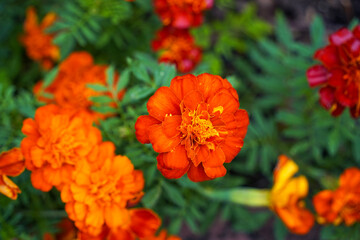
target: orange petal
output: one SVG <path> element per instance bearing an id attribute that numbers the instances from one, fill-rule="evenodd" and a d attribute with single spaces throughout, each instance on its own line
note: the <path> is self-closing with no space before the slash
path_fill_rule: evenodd
<path id="1" fill-rule="evenodd" d="M 198 91 L 192 91 L 190 92 L 184 96 L 183 102 L 185 106 L 191 110 L 196 110 L 199 104 L 203 102 L 204 100 L 202 94 Z"/>
<path id="2" fill-rule="evenodd" d="M 16 200 L 17 198 L 17 194 L 20 193 L 21 193 L 21 191 L 16 184 L 11 181 L 8 177 L 4 175 L 0 175 L 0 193 L 1 193 L 10 198 L 13 200 Z"/>
<path id="3" fill-rule="evenodd" d="M 100 207 L 95 203 L 91 205 L 90 206 L 87 212 L 87 214 L 85 220 L 86 225 L 89 225 L 95 228 L 101 228 L 104 223 L 104 213 L 102 208 Z M 116 213 L 118 212 L 114 212 L 114 214 Z M 93 234 L 92 232 L 91 234 Z"/>
<path id="4" fill-rule="evenodd" d="M 345 187 L 350 189 L 354 189 L 360 186 L 360 169 L 359 169 L 355 167 L 352 167 L 347 169 L 340 175 L 339 182 L 341 187 Z"/>
<path id="5" fill-rule="evenodd" d="M 322 223 L 333 223 L 339 215 L 339 211 L 334 209 L 332 206 L 336 196 L 334 192 L 330 190 L 323 190 L 315 195 L 313 198 L 313 205 L 317 214 L 320 216 L 321 221 L 325 221 Z"/>
<path id="6" fill-rule="evenodd" d="M 209 112 L 213 112 L 213 109 L 220 106 L 223 108 L 223 114 L 230 113 L 235 113 L 238 109 L 240 105 L 238 100 L 231 95 L 228 90 L 224 89 L 223 88 L 220 92 L 216 93 L 213 97 L 209 99 L 208 104 L 209 102 Z"/>
<path id="7" fill-rule="evenodd" d="M 143 115 L 139 117 L 138 118 L 135 124 L 135 134 L 138 141 L 144 144 L 146 143 L 150 143 L 148 130 L 150 126 L 154 125 L 155 124 L 160 124 L 161 122 L 154 118 L 148 115 Z"/>
<path id="8" fill-rule="evenodd" d="M 176 179 L 182 177 L 188 170 L 190 166 L 190 165 L 182 169 L 171 169 L 166 167 L 163 161 L 164 155 L 163 153 L 162 153 L 158 155 L 157 159 L 158 163 L 157 166 L 158 170 L 162 173 L 163 176 L 169 179 Z"/>
<path id="9" fill-rule="evenodd" d="M 222 166 L 225 161 L 225 155 L 222 149 L 218 147 L 214 150 L 210 150 L 209 153 L 208 158 L 203 161 L 203 165 L 206 173 L 206 169 L 209 168 L 217 167 Z"/>
<path id="10" fill-rule="evenodd" d="M 162 165 L 167 168 L 172 169 L 183 169 L 188 167 L 189 165 L 189 160 L 187 156 L 187 153 L 183 145 L 178 145 L 175 149 L 171 151 L 166 153 L 162 153 L 163 157 Z"/>
<path id="11" fill-rule="evenodd" d="M 34 7 L 29 7 L 26 12 L 26 18 L 25 22 L 24 27 L 25 32 L 28 32 L 34 29 L 38 28 L 38 21 L 36 12 Z"/>
<path id="12" fill-rule="evenodd" d="M 30 135 L 38 137 L 39 135 L 38 131 L 37 130 L 37 125 L 36 123 L 33 119 L 29 118 L 28 118 L 23 121 L 23 125 L 21 131 L 26 135 Z"/>
<path id="13" fill-rule="evenodd" d="M 14 148 L 10 150 L 0 154 L 0 175 L 2 174 L 10 176 L 16 176 L 20 174 L 24 171 L 25 167 L 24 164 L 25 164 L 23 156 L 21 151 L 20 148 Z"/>
<path id="14" fill-rule="evenodd" d="M 213 179 L 216 178 L 225 176 L 227 171 L 225 167 L 222 164 L 221 166 L 215 167 L 209 167 L 205 168 L 204 166 L 204 170 L 207 176 Z"/>
<path id="15" fill-rule="evenodd" d="M 46 192 L 50 191 L 52 187 L 53 186 L 46 181 L 45 180 L 43 176 L 43 169 L 39 169 L 34 171 L 31 173 L 31 180 L 33 187 L 40 190 Z"/>
<path id="16" fill-rule="evenodd" d="M 109 240 L 135 240 L 135 238 L 131 232 L 127 229 L 126 229 L 119 228 L 115 230 L 110 232 L 106 239 Z M 84 240 L 87 240 L 87 238 L 85 239 L 84 237 Z M 103 239 L 102 237 L 101 240 Z"/>
<path id="17" fill-rule="evenodd" d="M 52 12 L 49 13 L 45 15 L 47 16 L 44 17 L 40 26 L 43 30 L 48 27 L 52 25 L 55 22 L 56 18 L 56 14 Z"/>
<path id="18" fill-rule="evenodd" d="M 207 176 L 201 163 L 198 167 L 195 167 L 191 162 L 190 164 L 190 168 L 187 174 L 189 179 L 194 182 L 199 182 L 204 181 L 211 180 L 211 178 Z"/>
<path id="19" fill-rule="evenodd" d="M 208 158 L 210 153 L 209 152 L 209 148 L 205 145 L 200 145 L 197 153 L 193 159 L 192 160 L 193 163 L 196 168 L 200 163 L 205 162 Z"/>
<path id="20" fill-rule="evenodd" d="M 160 121 L 163 121 L 165 116 L 168 115 L 179 115 L 181 114 L 179 105 L 180 101 L 172 91 L 170 88 L 166 87 L 160 87 L 155 93 L 149 100 L 147 104 L 147 108 L 150 115 Z"/>
<path id="21" fill-rule="evenodd" d="M 160 226 L 161 224 L 161 220 L 157 214 L 152 211 L 148 209 L 138 208 L 140 209 L 134 209 L 130 210 L 131 219 L 131 223 L 130 227 L 135 234 L 140 238 L 148 237 L 149 236 L 154 235 Z"/>
<path id="22" fill-rule="evenodd" d="M 221 77 L 215 75 L 207 74 L 209 73 L 204 73 L 197 76 L 198 83 L 197 81 L 198 86 L 198 90 L 202 93 L 205 101 L 214 96 L 219 90 L 219 89 L 223 88 L 222 79 Z"/>
<path id="23" fill-rule="evenodd" d="M 183 99 L 185 95 L 191 91 L 196 89 L 196 83 L 197 81 L 196 76 L 195 76 L 191 74 L 187 74 L 183 76 L 178 76 L 171 80 L 170 89 L 174 92 L 178 99 L 182 100 Z"/>
<path id="24" fill-rule="evenodd" d="M 172 138 L 167 137 L 161 125 L 152 125 L 149 129 L 149 139 L 152 144 L 155 151 L 159 153 L 166 152 L 168 152 L 175 148 L 180 142 L 181 141 L 180 136 L 176 136 Z"/>
<path id="25" fill-rule="evenodd" d="M 109 229 L 115 229 L 119 227 L 128 225 L 130 220 L 130 217 L 128 209 L 121 207 L 116 204 L 112 204 L 112 205 L 105 208 L 105 220 L 106 224 L 111 228 Z"/>
<path id="26" fill-rule="evenodd" d="M 166 116 L 163 122 L 162 123 L 163 130 L 166 135 L 171 138 L 176 136 L 176 135 L 180 134 L 179 128 L 181 124 L 182 120 L 182 117 L 178 115 L 174 115 L 176 116 Z"/>
<path id="27" fill-rule="evenodd" d="M 224 153 L 226 158 L 225 162 L 228 163 L 230 163 L 237 155 L 240 151 L 243 145 L 243 143 L 244 141 L 240 138 L 236 136 L 227 136 L 225 140 L 221 145 L 221 147 Z"/>

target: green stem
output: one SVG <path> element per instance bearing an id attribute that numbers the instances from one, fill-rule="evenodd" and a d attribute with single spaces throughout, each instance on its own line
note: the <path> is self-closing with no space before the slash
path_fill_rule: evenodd
<path id="1" fill-rule="evenodd" d="M 197 189 L 200 193 L 209 198 L 220 201 L 224 201 L 251 207 L 270 207 L 270 189 L 241 188 L 232 189 L 224 190 L 216 190 L 207 188 L 207 189 L 201 188 L 203 189 Z"/>

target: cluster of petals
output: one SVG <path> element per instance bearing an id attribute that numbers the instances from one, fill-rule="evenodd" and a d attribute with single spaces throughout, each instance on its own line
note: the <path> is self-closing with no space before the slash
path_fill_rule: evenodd
<path id="1" fill-rule="evenodd" d="M 329 110 L 333 116 L 337 116 L 341 114 L 345 108 L 349 108 L 352 117 L 356 118 L 360 116 L 360 25 L 359 25 L 352 31 L 345 28 L 339 30 L 330 36 L 329 39 L 330 44 L 316 52 L 314 56 L 316 59 L 320 60 L 322 64 L 311 67 L 307 72 L 307 78 L 311 87 L 321 86 L 319 91 L 321 104 L 324 108 Z"/>
<path id="2" fill-rule="evenodd" d="M 213 3 L 213 0 L 154 0 L 155 11 L 159 16 L 164 26 L 171 26 L 175 28 L 185 29 L 198 26 L 202 23 L 203 19 L 202 12 L 212 7 Z"/>
<path id="3" fill-rule="evenodd" d="M 218 76 L 204 73 L 198 76 L 189 74 L 173 78 L 169 87 L 160 87 L 149 100 L 147 104 L 148 115 L 140 116 L 135 125 L 137 139 L 142 143 L 151 143 L 155 151 L 159 153 L 157 160 L 157 167 L 166 178 L 181 178 L 186 172 L 190 180 L 197 182 L 222 177 L 227 173 L 223 163 L 230 163 L 243 147 L 243 140 L 246 134 L 249 121 L 247 112 L 239 107 L 238 94 L 228 81 Z"/>
<path id="4" fill-rule="evenodd" d="M 0 153 L 0 193 L 14 200 L 18 199 L 17 198 L 17 194 L 21 192 L 18 186 L 9 179 L 8 176 L 17 176 L 23 172 L 25 168 L 23 156 L 19 148 L 14 148 L 8 151 Z"/>
<path id="5" fill-rule="evenodd" d="M 92 56 L 86 52 L 74 52 L 67 57 L 59 66 L 59 69 L 57 75 L 53 81 L 49 86 L 44 87 L 42 80 L 34 86 L 34 92 L 39 100 L 45 103 L 55 103 L 64 108 L 68 108 L 76 110 L 85 110 L 94 121 L 108 117 L 109 115 L 95 112 L 91 108 L 94 104 L 89 98 L 105 94 L 114 98 L 120 99 L 124 96 L 124 91 L 120 91 L 117 96 L 113 96 L 108 92 L 104 93 L 98 92 L 87 87 L 87 84 L 97 84 L 106 85 L 106 73 L 107 65 L 95 65 Z M 117 84 L 118 74 L 116 73 L 114 77 L 114 84 Z M 47 96 L 51 94 L 51 98 Z"/>
<path id="6" fill-rule="evenodd" d="M 65 202 L 65 209 L 70 219 L 74 221 L 76 226 L 81 232 L 82 236 L 93 236 L 95 239 L 105 235 L 110 239 L 134 239 L 132 238 L 118 237 L 121 236 L 145 237 L 154 233 L 162 223 L 157 215 L 150 210 L 146 209 L 132 209 L 131 207 L 138 203 L 143 195 L 144 179 L 141 171 L 135 170 L 130 160 L 125 156 L 119 155 L 115 156 L 115 147 L 113 143 L 109 142 L 103 142 L 95 147 L 88 157 L 77 164 L 76 168 L 72 173 L 72 177 L 71 182 L 63 187 L 61 191 L 61 197 L 63 202 Z M 118 236 L 114 238 L 109 236 Z"/>
<path id="7" fill-rule="evenodd" d="M 271 207 L 284 223 L 291 232 L 297 234 L 306 234 L 312 227 L 314 223 L 314 217 L 310 211 L 305 208 L 305 204 L 302 199 L 306 197 L 308 193 L 308 182 L 305 176 L 292 177 L 298 172 L 298 167 L 295 162 L 284 155 L 280 155 L 276 169 L 274 171 L 274 184 L 270 194 Z"/>
<path id="8" fill-rule="evenodd" d="M 48 13 L 39 25 L 36 12 L 33 7 L 28 7 L 27 12 L 26 19 L 24 25 L 24 34 L 21 38 L 21 41 L 25 47 L 29 57 L 34 60 L 40 62 L 40 63 L 44 69 L 48 69 L 52 68 L 54 62 L 60 58 L 60 51 L 58 47 L 52 43 L 53 37 L 54 39 L 54 34 L 49 34 L 44 31 L 49 27 L 55 22 L 56 18 L 55 13 Z"/>
<path id="9" fill-rule="evenodd" d="M 160 51 L 160 56 L 159 61 L 162 62 L 171 63 L 175 64 L 179 72 L 183 72 L 184 73 L 189 72 L 194 69 L 197 64 L 201 61 L 202 55 L 202 51 L 200 47 L 196 46 L 193 38 L 190 34 L 188 29 L 178 29 L 170 27 L 165 27 L 158 31 L 156 39 L 152 43 L 152 47 L 154 51 Z"/>
<path id="10" fill-rule="evenodd" d="M 96 145 L 97 146 L 101 141 L 101 132 L 96 128 L 92 126 L 92 122 L 83 111 L 75 111 L 62 108 L 56 105 L 51 104 L 39 108 L 36 110 L 34 119 L 30 118 L 24 120 L 23 124 L 22 131 L 26 136 L 21 143 L 21 149 L 25 159 L 25 165 L 27 169 L 31 171 L 31 181 L 34 187 L 43 191 L 48 191 L 54 186 L 59 189 L 70 180 L 71 173 L 75 168 L 76 163 L 81 160 L 86 158 Z"/>
<path id="11" fill-rule="evenodd" d="M 319 223 L 324 224 L 331 223 L 337 225 L 343 222 L 348 226 L 352 225 L 357 222 L 360 222 L 360 168 L 352 167 L 345 170 L 340 177 L 339 182 L 339 187 L 335 190 L 325 190 L 320 192 L 314 196 L 313 201 L 314 206 L 316 211 L 318 215 L 317 219 Z"/>

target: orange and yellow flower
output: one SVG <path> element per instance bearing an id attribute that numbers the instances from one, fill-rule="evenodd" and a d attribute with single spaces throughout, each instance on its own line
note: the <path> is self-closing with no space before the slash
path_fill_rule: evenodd
<path id="1" fill-rule="evenodd" d="M 25 159 L 25 165 L 28 170 L 32 171 L 31 176 L 31 181 L 34 187 L 43 191 L 48 191 L 54 186 L 59 189 L 70 179 L 71 173 L 74 169 L 77 162 L 85 158 L 101 141 L 101 132 L 96 128 L 92 126 L 92 122 L 85 113 L 61 108 L 55 105 L 47 105 L 37 109 L 35 115 L 35 119 L 28 118 L 24 120 L 23 124 L 22 131 L 26 136 L 21 143 L 21 149 Z"/>
<path id="2" fill-rule="evenodd" d="M 149 100 L 147 104 L 149 115 L 140 116 L 135 125 L 137 139 L 142 143 L 151 143 L 155 151 L 159 153 L 157 167 L 166 178 L 179 178 L 187 173 L 190 180 L 198 182 L 222 177 L 227 173 L 223 163 L 230 163 L 243 147 L 243 140 L 246 134 L 249 121 L 247 112 L 239 107 L 238 95 L 236 91 L 227 80 L 215 75 L 203 74 L 196 76 L 188 74 L 183 76 L 172 79 L 170 87 L 160 87 Z"/>
<path id="3" fill-rule="evenodd" d="M 103 142 L 91 152 L 86 159 L 83 159 L 77 166 L 75 170 L 72 174 L 72 180 L 61 190 L 61 198 L 66 204 L 65 208 L 70 218 L 74 221 L 77 228 L 85 234 L 96 236 L 102 233 L 104 227 L 108 227 L 113 232 L 120 228 L 127 228 L 138 219 L 138 214 L 142 214 L 136 210 L 130 210 L 126 208 L 135 205 L 141 198 L 143 194 L 142 190 L 144 186 L 144 179 L 141 171 L 135 170 L 130 160 L 124 156 L 115 156 L 115 146 L 110 142 Z"/>
<path id="4" fill-rule="evenodd" d="M 175 64 L 179 72 L 185 73 L 193 70 L 198 64 L 201 60 L 202 56 L 202 52 L 201 48 L 195 45 L 194 40 L 187 29 L 178 29 L 170 27 L 165 27 L 157 33 L 157 37 L 152 43 L 152 47 L 154 51 L 161 51 L 159 60 L 160 62 L 173 63 Z"/>
<path id="5" fill-rule="evenodd" d="M 271 207 L 282 220 L 290 231 L 296 234 L 306 234 L 312 227 L 314 223 L 314 217 L 310 211 L 305 208 L 305 203 L 301 200 L 306 197 L 308 193 L 308 182 L 305 176 L 292 177 L 298 172 L 298 167 L 295 162 L 284 155 L 281 155 L 277 166 L 274 172 L 274 184 L 270 194 Z"/>
<path id="6" fill-rule="evenodd" d="M 106 70 L 107 66 L 103 65 L 95 65 L 92 56 L 86 52 L 74 52 L 60 64 L 58 74 L 50 85 L 45 88 L 44 89 L 42 81 L 35 85 L 34 92 L 39 100 L 46 103 L 55 103 L 62 107 L 77 110 L 83 110 L 89 113 L 93 120 L 103 119 L 111 115 L 108 114 L 103 114 L 95 112 L 90 108 L 95 104 L 88 98 L 105 94 L 106 95 L 112 97 L 111 93 L 108 92 L 104 93 L 97 92 L 87 87 L 86 84 L 99 84 L 106 85 Z M 124 96 L 124 91 L 120 91 L 117 96 L 113 96 L 120 100 Z M 117 84 L 119 74 L 116 73 L 114 77 L 114 84 Z M 54 98 L 47 98 L 45 94 L 51 94 Z"/>
<path id="7" fill-rule="evenodd" d="M 24 28 L 25 34 L 21 37 L 21 41 L 25 47 L 29 57 L 34 60 L 40 62 L 43 68 L 47 70 L 52 68 L 54 62 L 59 60 L 60 56 L 60 51 L 58 47 L 52 43 L 53 37 L 54 39 L 54 34 L 50 34 L 45 32 L 46 28 L 50 27 L 54 23 L 56 19 L 55 13 L 48 13 L 44 18 L 40 25 L 38 21 L 35 9 L 32 7 L 27 8 L 27 14 L 26 19 L 24 24 Z"/>
<path id="8" fill-rule="evenodd" d="M 18 199 L 17 198 L 17 194 L 21 192 L 17 185 L 10 180 L 7 176 L 17 176 L 23 172 L 25 168 L 23 156 L 19 148 L 14 148 L 8 151 L 0 153 L 0 192 L 6 196 L 14 200 Z"/>
<path id="9" fill-rule="evenodd" d="M 213 0 L 154 0 L 154 5 L 156 13 L 157 13 L 165 26 L 170 26 L 181 29 L 186 29 L 192 27 L 198 26 L 202 23 L 203 19 L 202 12 L 212 7 L 213 3 Z"/>
<path id="10" fill-rule="evenodd" d="M 313 201 L 314 206 L 318 216 L 317 221 L 322 224 L 331 223 L 337 225 L 343 222 L 348 226 L 352 225 L 356 222 L 360 222 L 360 168 L 353 167 L 345 170 L 340 177 L 339 182 L 339 187 L 333 191 L 329 190 L 325 190 L 320 192 L 314 196 Z"/>

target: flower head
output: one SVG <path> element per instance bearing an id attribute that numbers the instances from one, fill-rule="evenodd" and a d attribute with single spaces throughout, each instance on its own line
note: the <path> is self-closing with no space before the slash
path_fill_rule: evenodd
<path id="1" fill-rule="evenodd" d="M 201 24 L 203 20 L 202 12 L 207 9 L 211 8 L 213 4 L 213 0 L 154 0 L 155 11 L 160 17 L 162 21 L 165 26 L 171 26 L 177 28 L 184 29 L 197 26 Z"/>
<path id="2" fill-rule="evenodd" d="M 165 27 L 157 33 L 157 38 L 152 43 L 152 47 L 155 52 L 161 50 L 159 62 L 163 62 L 172 63 L 176 64 L 178 71 L 184 73 L 189 72 L 195 68 L 197 64 L 201 61 L 202 55 L 202 49 L 195 45 L 194 40 L 187 29 L 178 29 L 170 27 Z"/>
<path id="3" fill-rule="evenodd" d="M 86 52 L 74 52 L 60 64 L 58 74 L 50 85 L 43 89 L 43 83 L 41 80 L 34 88 L 34 92 L 40 101 L 47 103 L 55 103 L 64 108 L 68 108 L 78 110 L 85 110 L 92 117 L 94 121 L 108 117 L 109 115 L 93 112 L 91 108 L 94 104 L 89 98 L 103 94 L 104 93 L 97 92 L 87 87 L 86 85 L 95 83 L 99 84 L 106 85 L 106 70 L 107 66 L 103 65 L 95 65 L 92 56 Z M 118 96 L 113 96 L 119 99 L 123 98 L 124 91 L 120 91 Z M 114 84 L 117 84 L 118 74 L 116 73 L 114 77 Z M 53 99 L 47 98 L 44 93 L 53 95 Z M 111 96 L 111 94 L 107 91 L 106 95 Z"/>
<path id="4" fill-rule="evenodd" d="M 38 24 L 37 16 L 34 8 L 30 6 L 27 10 L 27 14 L 26 19 L 24 24 L 24 28 L 25 34 L 21 37 L 21 41 L 26 48 L 27 53 L 30 58 L 41 63 L 42 67 L 45 69 L 49 69 L 53 66 L 53 62 L 58 60 L 60 57 L 60 51 L 58 47 L 52 43 L 53 37 L 54 39 L 54 34 L 49 34 L 44 31 L 56 21 L 56 15 L 53 13 L 48 13 L 40 24 Z"/>
<path id="5" fill-rule="evenodd" d="M 270 198 L 271 206 L 273 209 L 282 220 L 291 232 L 298 234 L 306 234 L 310 230 L 314 223 L 314 218 L 310 211 L 309 211 L 304 207 L 304 203 L 301 199 L 305 198 L 308 193 L 308 184 L 307 179 L 303 176 L 293 177 L 298 170 L 296 163 L 284 155 L 281 155 L 277 166 L 274 172 L 274 184 L 270 194 Z"/>
<path id="6" fill-rule="evenodd" d="M 329 190 L 325 190 L 320 192 L 314 196 L 313 201 L 314 206 L 316 211 L 318 215 L 318 222 L 322 224 L 328 223 L 332 223 L 336 226 L 342 222 L 349 226 L 356 222 L 360 222 L 360 169 L 353 167 L 345 170 L 343 174 L 340 176 L 339 187 L 333 191 Z"/>
<path id="7" fill-rule="evenodd" d="M 24 163 L 24 159 L 20 149 L 18 148 L 14 148 L 8 151 L 0 153 L 0 193 L 1 193 L 10 198 L 14 200 L 18 199 L 17 198 L 17 194 L 21 192 L 17 185 L 10 180 L 7 176 L 17 176 L 23 172 L 25 168 Z"/>
<path id="8" fill-rule="evenodd" d="M 196 76 L 188 74 L 183 76 L 172 79 L 170 87 L 160 87 L 149 100 L 147 104 L 149 115 L 139 117 L 135 125 L 137 139 L 142 143 L 151 143 L 155 151 L 159 153 L 157 158 L 158 168 L 166 178 L 179 178 L 186 173 L 191 181 L 203 181 L 225 176 L 226 170 L 223 163 L 230 163 L 243 147 L 243 140 L 246 134 L 249 121 L 247 112 L 239 108 L 239 102 L 237 92 L 227 80 L 215 75 L 203 74 Z"/>
<path id="9" fill-rule="evenodd" d="M 329 45 L 319 50 L 315 53 L 314 57 L 322 62 L 322 65 L 317 65 L 310 68 L 307 72 L 308 81 L 311 87 L 321 86 L 319 91 L 320 95 L 320 102 L 324 108 L 328 109 L 333 116 L 339 116 L 347 106 L 350 110 L 352 117 L 356 118 L 360 116 L 360 25 L 358 25 L 352 32 L 347 29 L 343 28 L 331 35 L 329 39 L 330 43 Z"/>
<path id="10" fill-rule="evenodd" d="M 84 112 L 74 111 L 61 108 L 55 105 L 47 105 L 37 109 L 35 115 L 35 119 L 28 118 L 24 120 L 23 124 L 22 131 L 26 136 L 21 143 L 21 149 L 25 159 L 25 165 L 28 170 L 32 171 L 31 180 L 34 187 L 43 191 L 49 191 L 54 186 L 60 189 L 69 179 L 76 163 L 87 156 L 101 140 L 101 132 L 96 128 L 92 126 L 92 122 Z"/>
<path id="11" fill-rule="evenodd" d="M 79 230 L 87 234 L 95 236 L 100 234 L 106 226 L 112 230 L 128 226 L 131 222 L 133 212 L 126 208 L 135 204 L 141 199 L 143 193 L 144 181 L 142 172 L 135 170 L 130 160 L 124 156 L 115 156 L 115 146 L 110 142 L 104 142 L 95 147 L 89 156 L 78 164 L 75 170 L 72 174 L 72 180 L 61 190 L 61 198 L 66 204 L 65 208 L 70 218 L 74 221 Z"/>

